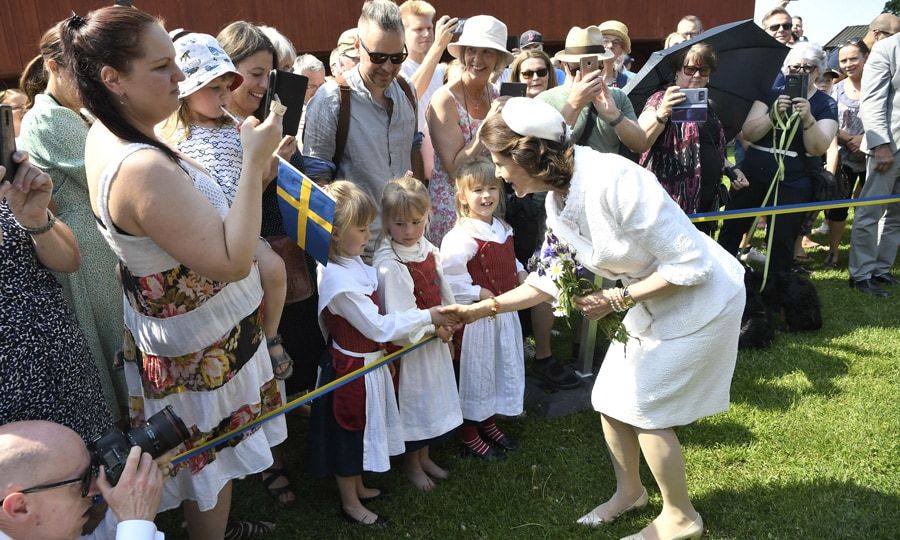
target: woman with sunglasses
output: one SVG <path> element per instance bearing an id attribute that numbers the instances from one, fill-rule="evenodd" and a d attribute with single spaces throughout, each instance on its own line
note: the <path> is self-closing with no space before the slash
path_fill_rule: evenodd
<path id="1" fill-rule="evenodd" d="M 523 82 L 527 85 L 525 97 L 533 98 L 544 91 L 557 86 L 556 72 L 548 55 L 539 49 L 531 49 L 520 53 L 513 62 L 510 68 L 510 82 Z"/>
<path id="2" fill-rule="evenodd" d="M 807 42 L 797 44 L 786 56 L 782 70 L 786 76 L 807 74 L 806 88 L 802 90 L 803 97 L 790 98 L 783 87 L 772 88 L 766 102 L 755 101 L 741 130 L 749 145 L 743 169 L 749 181 L 749 188 L 735 193 L 727 206 L 727 210 L 761 206 L 774 179 L 778 165 L 776 153 L 784 162 L 784 178 L 777 187 L 777 205 L 783 205 L 810 202 L 813 198 L 813 186 L 810 171 L 812 167 L 822 167 L 822 159 L 837 131 L 837 107 L 835 100 L 815 88 L 816 79 L 825 69 L 825 54 L 820 46 Z M 773 235 L 768 272 L 775 274 L 789 272 L 792 266 L 795 240 L 798 236 L 804 219 L 803 212 L 773 216 L 770 223 Z M 717 240 L 728 252 L 736 254 L 743 234 L 749 230 L 753 218 L 725 220 Z M 773 148 L 773 142 L 784 133 L 775 125 L 773 108 L 786 117 L 798 113 L 801 123 L 788 149 Z M 771 206 L 776 203 L 771 196 L 766 205 Z"/>
<path id="3" fill-rule="evenodd" d="M 746 177 L 726 159 L 724 130 L 712 104 L 707 109 L 706 121 L 674 122 L 672 118 L 673 108 L 686 100 L 683 88 L 707 88 L 711 73 L 717 68 L 718 60 L 716 52 L 710 45 L 702 42 L 692 46 L 675 59 L 674 85 L 653 94 L 646 103 L 639 122 L 653 146 L 641 155 L 640 164 L 654 173 L 666 191 L 687 214 L 718 210 L 723 204 L 720 188 L 723 173 L 733 178 L 732 188 L 738 190 L 748 186 Z M 696 225 L 700 230 L 711 232 L 715 231 L 715 221 Z"/>
<path id="4" fill-rule="evenodd" d="M 426 237 L 437 246 L 456 221 L 455 201 L 456 193 L 454 182 L 456 169 L 466 161 L 486 154 L 477 131 L 499 93 L 490 83 L 491 76 L 507 67 L 513 57 L 506 49 L 507 29 L 504 23 L 493 17 L 484 14 L 468 18 L 458 40 L 448 45 L 448 51 L 462 63 L 461 78 L 449 82 L 436 91 L 432 98 L 426 116 L 435 152 L 434 165 L 429 187 L 432 204 L 432 213 Z"/>
<path id="5" fill-rule="evenodd" d="M 847 77 L 834 85 L 831 95 L 837 102 L 839 128 L 836 137 L 828 151 L 827 169 L 836 175 L 840 172 L 846 178 L 848 187 L 851 191 L 847 196 L 853 196 L 854 187 L 860 190 L 866 179 L 866 155 L 860 149 L 864 130 L 859 114 L 861 91 L 861 80 L 869 49 L 861 39 L 854 39 L 840 46 L 838 56 L 840 69 Z M 837 267 L 839 256 L 839 249 L 849 208 L 843 207 L 824 211 L 828 228 L 829 252 L 823 265 L 827 268 Z"/>

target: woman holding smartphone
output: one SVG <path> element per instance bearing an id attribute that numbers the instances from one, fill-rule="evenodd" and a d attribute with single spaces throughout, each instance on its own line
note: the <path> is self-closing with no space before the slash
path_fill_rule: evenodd
<path id="1" fill-rule="evenodd" d="M 791 49 L 784 61 L 782 72 L 787 76 L 806 73 L 808 82 L 800 97 L 789 98 L 784 88 L 772 88 L 767 100 L 754 102 L 742 128 L 743 136 L 749 144 L 744 165 L 749 184 L 749 188 L 734 194 L 725 209 L 735 209 L 756 207 L 762 204 L 773 181 L 778 165 L 775 158 L 776 151 L 783 155 L 784 178 L 778 187 L 778 205 L 810 202 L 813 198 L 812 180 L 808 171 L 813 167 L 822 167 L 823 157 L 837 132 L 837 105 L 834 99 L 816 88 L 815 81 L 825 68 L 825 54 L 820 46 L 807 42 L 801 42 Z M 801 213 L 774 216 L 772 247 L 769 264 L 770 273 L 786 273 L 792 269 L 795 240 L 798 236 L 805 216 Z M 777 108 L 784 116 L 799 113 L 801 124 L 787 150 L 772 149 L 773 136 L 782 134 L 772 121 L 772 108 Z M 729 253 L 736 254 L 743 234 L 747 233 L 753 218 L 725 220 L 717 240 Z"/>
<path id="2" fill-rule="evenodd" d="M 640 156 L 640 164 L 655 174 L 666 191 L 687 214 L 717 210 L 726 202 L 721 199 L 721 178 L 724 173 L 732 178 L 732 188 L 739 191 L 748 185 L 747 178 L 726 159 L 724 130 L 713 107 L 708 107 L 706 121 L 677 122 L 672 119 L 673 108 L 687 100 L 683 89 L 705 88 L 718 63 L 718 58 L 714 49 L 706 43 L 698 43 L 685 51 L 674 63 L 674 85 L 653 94 L 648 100 L 639 118 L 639 122 L 652 146 Z M 698 229 L 712 233 L 715 229 L 715 222 L 697 224 Z"/>

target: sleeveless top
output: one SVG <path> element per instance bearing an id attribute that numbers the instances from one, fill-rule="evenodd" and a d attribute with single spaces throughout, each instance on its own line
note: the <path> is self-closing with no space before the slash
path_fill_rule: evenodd
<path id="1" fill-rule="evenodd" d="M 107 164 L 99 183 L 97 196 L 101 233 L 121 261 L 124 296 L 125 345 L 123 350 L 132 424 L 138 424 L 170 404 L 192 434 L 184 448 L 195 448 L 282 405 L 283 397 L 274 377 L 261 325 L 262 288 L 256 264 L 246 278 L 235 282 L 216 281 L 201 275 L 175 260 L 149 237 L 124 234 L 116 229 L 109 211 L 109 195 L 122 161 L 136 151 L 157 149 L 147 144 L 129 144 Z M 286 439 L 286 423 L 279 417 L 178 465 L 175 478 L 167 480 L 161 511 L 187 500 L 196 500 L 202 512 L 214 507 L 223 481 L 258 472 L 271 465 L 271 447 Z M 228 202 L 218 185 L 207 175 L 182 161 L 181 165 L 196 188 L 205 196 L 222 218 L 228 213 Z"/>
<path id="2" fill-rule="evenodd" d="M 403 263 L 408 269 L 414 284 L 414 293 L 418 309 L 428 309 L 442 304 L 439 278 L 436 269 L 436 261 L 433 253 L 429 253 L 422 262 L 414 262 L 410 261 Z"/>
<path id="3" fill-rule="evenodd" d="M 472 278 L 474 284 L 488 289 L 495 295 L 502 294 L 518 286 L 513 237 L 509 236 L 503 244 L 478 239 L 474 239 L 478 245 L 478 252 L 467 264 L 468 271 Z"/>
<path id="4" fill-rule="evenodd" d="M 345 350 L 362 354 L 379 351 L 381 348 L 380 344 L 370 339 L 364 335 L 347 321 L 344 317 L 335 314 L 326 308 L 322 314 L 328 332 L 336 344 Z M 368 296 L 376 306 L 379 304 L 378 291 L 374 291 Z"/>

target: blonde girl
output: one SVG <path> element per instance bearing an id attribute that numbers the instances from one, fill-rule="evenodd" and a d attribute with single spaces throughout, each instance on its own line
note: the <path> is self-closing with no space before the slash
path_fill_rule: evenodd
<path id="1" fill-rule="evenodd" d="M 413 308 L 384 315 L 379 314 L 377 270 L 363 262 L 361 256 L 369 241 L 369 226 L 378 212 L 372 197 L 348 181 L 337 181 L 325 188 L 337 201 L 328 266 L 318 267 L 319 303 L 319 323 L 330 348 L 321 363 L 320 386 L 380 359 L 383 355 L 382 344 L 394 341 L 417 342 L 434 326 L 446 326 L 456 322 L 438 313 L 438 308 L 422 309 Z M 318 476 L 335 475 L 341 497 L 341 514 L 349 522 L 383 528 L 388 520 L 366 508 L 362 503 L 380 495 L 380 491 L 363 485 L 362 471 L 383 472 L 390 468 L 389 456 L 404 453 L 404 436 L 391 376 L 387 366 L 383 366 L 314 401 L 310 432 L 310 470 Z"/>
<path id="2" fill-rule="evenodd" d="M 454 303 L 454 295 L 443 277 L 439 250 L 424 237 L 431 205 L 428 190 L 421 181 L 409 176 L 393 180 L 385 186 L 382 198 L 383 237 L 376 247 L 373 263 L 378 272 L 379 296 L 384 313 L 401 312 L 416 308 L 425 309 Z M 446 342 L 451 341 L 453 330 L 446 327 L 427 328 L 426 333 L 437 333 L 442 341 L 434 341 L 404 356 L 399 368 L 398 404 L 406 445 L 403 466 L 404 473 L 415 486 L 424 491 L 434 489 L 434 479 L 447 479 L 448 472 L 434 463 L 429 456 L 430 444 L 459 426 L 462 420 L 450 349 Z M 399 346 L 410 345 L 411 341 L 401 340 L 394 343 Z"/>
<path id="3" fill-rule="evenodd" d="M 502 183 L 495 175 L 494 167 L 487 159 L 479 158 L 462 164 L 457 173 L 456 225 L 444 238 L 441 247 L 443 271 L 458 304 L 469 304 L 496 296 L 514 288 L 524 280 L 527 274 L 515 257 L 512 228 L 496 216 L 500 214 L 504 192 Z M 524 356 L 521 331 L 517 312 L 499 314 L 494 320 L 484 319 L 465 326 L 460 347 L 459 397 L 463 416 L 462 438 L 464 454 L 484 459 L 504 458 L 505 451 L 514 449 L 517 445 L 496 426 L 494 415 L 516 416 L 522 413 L 524 392 Z"/>

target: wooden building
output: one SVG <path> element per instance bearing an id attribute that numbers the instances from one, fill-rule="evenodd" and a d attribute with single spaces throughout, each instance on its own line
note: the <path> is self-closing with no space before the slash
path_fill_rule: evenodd
<path id="1" fill-rule="evenodd" d="M 752 18 L 754 9 L 754 0 L 492 0 L 431 0 L 439 15 L 466 16 L 490 14 L 505 22 L 511 34 L 519 34 L 529 29 L 540 30 L 550 50 L 560 49 L 570 27 L 594 24 L 613 19 L 627 23 L 638 67 L 653 50 L 659 49 L 666 35 L 673 31 L 679 19 L 688 13 L 699 16 L 707 28 L 731 21 Z M 313 53 L 325 58 L 335 45 L 337 37 L 343 30 L 355 26 L 363 0 L 135 0 L 136 6 L 150 13 L 162 16 L 168 29 L 181 27 L 214 35 L 229 22 L 243 20 L 274 26 L 291 39 L 299 51 Z M 37 45 L 42 33 L 53 24 L 74 12 L 83 15 L 90 10 L 112 4 L 114 0 L 0 0 L 0 79 L 9 82 L 17 77 L 23 66 L 38 52 Z"/>

